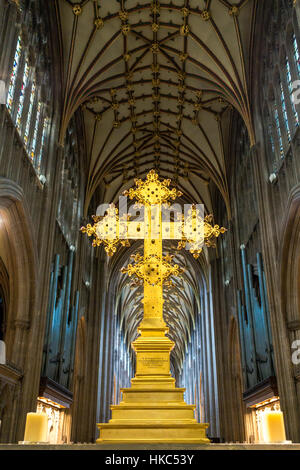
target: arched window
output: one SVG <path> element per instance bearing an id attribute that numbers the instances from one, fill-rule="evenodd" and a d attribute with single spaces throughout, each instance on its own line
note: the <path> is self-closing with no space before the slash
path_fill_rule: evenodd
<path id="1" fill-rule="evenodd" d="M 240 243 L 245 243 L 248 239 L 251 231 L 257 220 L 257 203 L 254 189 L 253 173 L 253 169 L 251 157 L 249 136 L 245 125 L 239 115 L 236 115 L 234 124 L 235 128 L 236 142 L 234 148 L 234 152 L 236 156 L 235 165 L 236 182 L 234 191 L 238 202 L 236 206 L 237 213 L 236 216 L 239 221 L 239 225 L 238 227 Z M 226 243 L 225 238 L 223 243 Z"/>
<path id="2" fill-rule="evenodd" d="M 29 135 L 31 124 L 32 115 L 33 111 L 36 93 L 36 87 L 35 80 L 33 80 L 32 87 L 30 93 L 29 106 L 27 118 L 24 135 L 24 142 L 27 150 L 28 152 L 28 145 Z"/>
<path id="3" fill-rule="evenodd" d="M 280 157 L 283 158 L 284 156 L 284 150 L 282 134 L 280 123 L 279 113 L 278 111 L 278 107 L 276 102 L 275 101 L 273 105 L 274 113 L 275 125 L 279 147 Z"/>
<path id="4" fill-rule="evenodd" d="M 63 165 L 61 177 L 61 185 L 59 202 L 58 207 L 57 220 L 66 240 L 69 245 L 75 245 L 78 232 L 77 228 L 79 223 L 79 213 L 80 209 L 79 204 L 79 170 L 78 159 L 79 149 L 77 135 L 76 121 L 74 117 L 70 123 L 67 130 L 65 139 L 64 150 Z"/>
<path id="5" fill-rule="evenodd" d="M 19 132 L 21 133 L 22 120 L 21 120 L 23 112 L 25 95 L 28 89 L 29 79 L 29 65 L 28 58 L 26 57 L 21 87 L 19 94 L 18 101 L 18 106 L 16 118 L 16 125 Z"/>
<path id="6" fill-rule="evenodd" d="M 298 113 L 295 106 L 293 98 L 293 92 L 294 92 L 292 75 L 291 73 L 291 69 L 288 58 L 289 57 L 285 57 L 285 64 L 286 82 L 288 87 L 289 93 L 289 97 L 294 117 L 295 125 L 297 128 L 299 125 L 299 118 Z"/>
<path id="7" fill-rule="evenodd" d="M 13 64 L 13 66 L 10 79 L 6 105 L 11 112 L 13 104 L 14 101 L 15 93 L 17 78 L 19 72 L 20 66 L 22 49 L 21 42 L 21 36 L 19 36 L 17 42 L 17 43 Z"/>
<path id="8" fill-rule="evenodd" d="M 38 174 L 40 173 L 43 165 L 43 158 L 46 153 L 47 141 L 50 120 L 49 117 L 49 104 L 51 100 L 50 94 L 51 92 L 49 71 L 46 66 L 47 62 L 48 51 L 47 38 L 41 28 L 41 24 L 38 20 L 39 13 L 35 10 L 32 2 L 31 6 L 22 13 L 24 20 L 17 38 L 13 64 L 10 71 L 10 75 L 6 105 L 12 120 L 23 143 L 24 149 Z"/>
<path id="9" fill-rule="evenodd" d="M 265 38 L 265 42 L 262 59 L 263 66 L 261 70 L 262 95 L 262 102 L 264 103 L 263 114 L 263 120 L 267 158 L 270 172 L 273 172 L 281 166 L 281 162 L 292 149 L 290 144 L 293 140 L 300 123 L 299 113 L 300 109 L 294 101 L 293 96 L 295 90 L 293 86 L 295 81 L 300 79 L 300 59 L 297 35 L 292 22 L 293 10 L 291 6 L 285 2 L 279 0 L 272 10 L 272 16 L 269 20 L 269 26 Z"/>
<path id="10" fill-rule="evenodd" d="M 297 71 L 299 78 L 300 76 L 300 60 L 299 49 L 297 39 L 295 34 L 293 31 L 292 36 L 292 41 L 293 53 L 294 61 Z"/>
<path id="11" fill-rule="evenodd" d="M 281 108 L 283 119 L 285 130 L 287 141 L 290 142 L 291 140 L 291 133 L 290 129 L 289 124 L 287 109 L 285 97 L 283 86 L 281 81 L 279 82 L 280 100 Z"/>
<path id="12" fill-rule="evenodd" d="M 268 153 L 270 154 L 272 161 L 275 155 L 275 152 L 274 135 L 273 136 L 274 131 L 267 103 L 265 103 L 264 108 L 263 116 L 267 131 L 268 137 L 268 143 L 269 151 Z"/>

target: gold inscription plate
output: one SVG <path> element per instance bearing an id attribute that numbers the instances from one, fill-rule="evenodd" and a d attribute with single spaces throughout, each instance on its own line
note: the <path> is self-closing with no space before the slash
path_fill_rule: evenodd
<path id="1" fill-rule="evenodd" d="M 165 355 L 165 357 L 152 355 L 151 353 L 140 353 L 137 357 L 137 375 L 143 375 L 164 374 L 169 374 L 169 368 L 170 366 L 169 357 Z"/>
<path id="2" fill-rule="evenodd" d="M 157 368 L 162 367 L 169 362 L 167 359 L 153 358 L 143 358 L 142 360 L 143 366 L 147 367 L 148 368 Z"/>

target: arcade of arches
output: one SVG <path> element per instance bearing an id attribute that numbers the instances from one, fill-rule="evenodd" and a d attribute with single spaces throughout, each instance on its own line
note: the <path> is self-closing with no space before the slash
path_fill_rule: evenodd
<path id="1" fill-rule="evenodd" d="M 194 404 L 197 422 L 210 423 L 206 434 L 214 442 L 264 442 L 263 415 L 272 407 L 283 411 L 286 440 L 300 442 L 300 106 L 296 91 L 300 83 L 300 0 L 0 0 L 0 273 L 0 442 L 23 441 L 26 413 L 43 409 L 48 414 L 50 443 L 93 442 L 98 438 L 96 423 L 106 423 L 111 417 L 110 405 L 120 403 L 121 388 L 128 387 L 135 372 L 135 355 L 131 348 L 143 313 L 142 290 L 119 271 L 142 246 L 138 240 L 108 259 L 102 247 L 94 248 L 79 228 L 90 222 L 100 203 L 118 203 L 118 197 L 153 168 L 163 178 L 169 178 L 182 194 L 180 204 L 203 203 L 206 214 L 213 214 L 215 222 L 227 228 L 214 250 L 205 248 L 198 259 L 167 241 L 164 247 L 186 271 L 164 290 L 164 318 L 175 346 L 171 354 L 171 371 L 177 386 L 186 388 L 185 403 Z"/>

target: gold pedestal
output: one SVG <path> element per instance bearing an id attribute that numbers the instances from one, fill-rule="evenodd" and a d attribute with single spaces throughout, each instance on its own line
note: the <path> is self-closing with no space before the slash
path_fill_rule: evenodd
<path id="1" fill-rule="evenodd" d="M 112 418 L 108 423 L 98 425 L 100 436 L 96 443 L 175 443 L 198 444 L 209 444 L 210 442 L 206 435 L 208 424 L 198 423 L 194 417 L 195 405 L 187 405 L 184 401 L 185 388 L 175 388 L 175 379 L 170 376 L 170 352 L 174 344 L 165 334 L 168 328 L 154 329 L 141 329 L 141 335 L 132 345 L 136 352 L 137 364 L 135 378 L 131 380 L 132 387 L 122 389 L 122 400 L 120 404 L 111 406 Z"/>

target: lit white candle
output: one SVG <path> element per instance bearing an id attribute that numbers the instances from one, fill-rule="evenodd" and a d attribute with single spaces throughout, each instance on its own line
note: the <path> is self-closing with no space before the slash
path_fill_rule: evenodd
<path id="1" fill-rule="evenodd" d="M 285 430 L 284 425 L 283 413 L 279 410 L 269 410 L 264 413 L 264 432 L 266 442 L 282 442 L 286 440 Z"/>
<path id="2" fill-rule="evenodd" d="M 48 417 L 46 413 L 35 413 L 27 413 L 26 424 L 24 438 L 24 442 L 47 442 L 48 426 Z"/>

